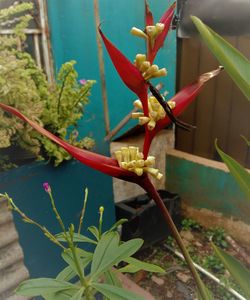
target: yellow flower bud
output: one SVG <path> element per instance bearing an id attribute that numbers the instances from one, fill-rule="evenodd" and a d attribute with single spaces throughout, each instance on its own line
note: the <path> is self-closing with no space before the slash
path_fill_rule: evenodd
<path id="1" fill-rule="evenodd" d="M 135 27 L 132 27 L 131 31 L 130 32 L 131 34 L 142 38 L 147 39 L 147 36 L 142 30 Z"/>
<path id="2" fill-rule="evenodd" d="M 137 118 L 145 116 L 144 115 L 144 113 L 139 112 L 135 112 L 131 114 L 131 116 L 133 119 L 137 119 Z"/>
<path id="3" fill-rule="evenodd" d="M 133 105 L 138 108 L 140 109 L 144 109 L 143 108 L 141 101 L 138 99 L 134 101 Z"/>
<path id="4" fill-rule="evenodd" d="M 141 65 L 139 69 L 141 73 L 144 73 L 150 66 L 150 62 L 148 61 L 144 61 Z"/>
<path id="5" fill-rule="evenodd" d="M 154 129 L 156 124 L 156 122 L 152 119 L 150 119 L 150 120 L 147 125 L 147 126 L 150 131 Z"/>
<path id="6" fill-rule="evenodd" d="M 162 23 L 156 23 L 156 25 L 155 26 L 157 35 L 161 33 L 164 29 L 165 25 Z"/>
<path id="7" fill-rule="evenodd" d="M 101 206 L 99 208 L 99 213 L 103 213 L 104 212 L 104 208 L 105 207 Z"/>
<path id="8" fill-rule="evenodd" d="M 139 117 L 139 124 L 142 125 L 143 125 L 149 122 L 150 120 L 150 118 L 148 117 Z"/>
<path id="9" fill-rule="evenodd" d="M 145 63 L 146 59 L 146 55 L 142 54 L 137 54 L 135 59 L 135 63 L 138 69 L 140 69 L 140 68 L 144 61 Z"/>

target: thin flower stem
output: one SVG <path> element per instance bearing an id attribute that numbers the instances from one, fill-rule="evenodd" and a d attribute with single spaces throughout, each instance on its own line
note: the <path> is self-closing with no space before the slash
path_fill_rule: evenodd
<path id="1" fill-rule="evenodd" d="M 78 234 L 80 234 L 82 227 L 84 216 L 85 216 L 86 206 L 88 198 L 88 188 L 85 188 L 85 193 L 83 207 L 81 213 L 80 219 L 79 221 Z"/>
<path id="2" fill-rule="evenodd" d="M 80 265 L 77 254 L 76 255 L 76 250 L 73 239 L 74 232 L 75 231 L 70 229 L 69 231 L 70 233 L 70 237 L 68 240 L 68 244 L 73 256 L 73 259 L 78 272 L 81 284 L 85 289 L 85 294 L 86 300 L 92 300 L 93 298 L 89 289 L 90 287 L 87 280 L 85 278 Z"/>
<path id="3" fill-rule="evenodd" d="M 55 244 L 60 247 L 64 250 L 67 250 L 45 226 L 43 226 L 37 222 L 28 217 L 24 212 L 20 210 L 14 202 L 12 198 L 9 197 L 9 195 L 5 194 L 4 197 L 6 197 L 11 208 L 12 209 L 20 215 L 24 222 L 31 224 L 39 228 L 49 240 Z"/>
<path id="4" fill-rule="evenodd" d="M 181 251 L 190 270 L 195 280 L 200 294 L 203 300 L 210 300 L 210 298 L 204 285 L 197 271 L 194 266 L 193 262 L 190 256 L 176 227 L 164 203 L 159 194 L 150 180 L 147 176 L 146 176 L 142 185 L 146 192 L 148 192 L 159 208 L 165 219 Z"/>
<path id="5" fill-rule="evenodd" d="M 57 219 L 60 226 L 63 232 L 66 239 L 67 239 L 67 236 L 66 229 L 63 222 L 57 209 L 55 205 L 55 200 L 54 202 L 53 196 L 51 192 L 48 192 L 51 202 L 52 208 L 55 214 L 56 218 Z"/>

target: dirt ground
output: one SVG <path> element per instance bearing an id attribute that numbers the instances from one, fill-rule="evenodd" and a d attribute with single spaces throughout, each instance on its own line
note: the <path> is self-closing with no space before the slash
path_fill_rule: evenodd
<path id="1" fill-rule="evenodd" d="M 146 262 L 150 262 L 160 266 L 166 271 L 166 274 L 158 274 L 140 271 L 130 277 L 139 285 L 150 292 L 154 296 L 156 300 L 165 300 L 169 299 L 182 300 L 187 300 L 198 299 L 194 281 L 185 263 L 167 248 L 170 247 L 179 251 L 175 243 L 171 237 L 152 246 L 142 251 L 138 254 L 138 258 Z M 213 242 L 238 259 L 246 266 L 250 267 L 250 250 L 246 249 L 230 238 L 228 234 L 221 228 L 215 228 L 205 229 L 196 222 L 191 219 L 184 219 L 181 234 L 185 244 L 188 249 L 193 261 L 213 274 L 227 285 L 231 287 L 241 294 L 243 294 L 228 272 L 224 267 L 215 254 L 210 244 L 211 237 L 213 237 Z M 215 300 L 231 300 L 238 299 L 225 289 L 204 275 L 201 275 L 204 282 L 212 293 Z"/>

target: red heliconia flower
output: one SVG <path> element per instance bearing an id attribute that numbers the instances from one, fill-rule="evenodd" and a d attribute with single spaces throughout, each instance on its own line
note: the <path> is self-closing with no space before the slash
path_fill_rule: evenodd
<path id="1" fill-rule="evenodd" d="M 148 87 L 146 82 L 142 75 L 135 65 L 128 60 L 106 37 L 103 33 L 99 27 L 99 32 L 101 36 L 110 57 L 120 77 L 130 90 L 134 92 L 138 96 L 142 102 L 145 114 L 148 114 L 147 91 Z"/>
<path id="2" fill-rule="evenodd" d="M 152 48 L 149 43 L 148 47 L 148 51 L 147 56 L 148 61 L 152 64 L 157 53 L 159 49 L 163 46 L 165 39 L 167 35 L 173 18 L 176 5 L 176 3 L 173 3 L 170 7 L 163 15 L 159 21 L 159 23 L 160 23 L 164 24 L 164 28 L 163 31 L 159 34 L 155 40 L 153 47 Z M 154 22 L 153 17 L 146 0 L 145 1 L 145 18 L 146 26 L 150 26 L 154 25 Z"/>
<path id="3" fill-rule="evenodd" d="M 200 76 L 197 81 L 193 83 L 186 86 L 173 97 L 171 101 L 175 102 L 175 107 L 172 111 L 173 115 L 177 117 L 194 101 L 196 97 L 200 92 L 205 83 L 211 79 L 219 74 L 224 67 L 220 67 L 210 72 L 205 73 Z M 146 130 L 145 132 L 145 136 L 143 150 L 144 157 L 147 157 L 151 143 L 156 134 L 161 130 L 166 127 L 172 122 L 166 114 L 165 118 L 158 121 L 155 127 L 152 131 Z M 147 125 L 146 128 L 147 130 Z"/>
<path id="4" fill-rule="evenodd" d="M 29 119 L 21 113 L 16 109 L 0 102 L 0 107 L 4 110 L 14 115 L 20 119 L 24 121 L 33 127 L 37 131 L 57 144 L 63 148 L 76 159 L 82 163 L 94 169 L 110 176 L 132 182 L 138 182 L 139 177 L 135 174 L 122 168 L 118 165 L 117 160 L 112 158 L 85 150 L 71 145 L 65 141 L 54 135 L 36 123 Z"/>

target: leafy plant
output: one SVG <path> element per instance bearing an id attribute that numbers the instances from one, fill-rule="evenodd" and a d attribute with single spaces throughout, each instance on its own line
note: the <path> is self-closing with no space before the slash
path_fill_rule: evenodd
<path id="1" fill-rule="evenodd" d="M 204 268 L 212 271 L 220 273 L 224 273 L 225 269 L 223 264 L 219 258 L 215 255 L 207 255 L 203 260 L 202 264 Z"/>
<path id="2" fill-rule="evenodd" d="M 40 228 L 47 238 L 62 249 L 62 258 L 65 262 L 67 266 L 54 278 L 43 278 L 27 280 L 21 283 L 15 293 L 25 296 L 42 296 L 45 300 L 68 299 L 94 299 L 94 295 L 99 292 L 109 299 L 144 299 L 123 288 L 119 279 L 119 273 L 127 272 L 134 273 L 142 269 L 150 272 L 165 273 L 163 269 L 155 265 L 143 262 L 130 256 L 139 250 L 143 243 L 143 239 L 133 239 L 126 242 L 121 242 L 118 227 L 127 221 L 123 219 L 114 224 L 109 230 L 103 232 L 102 227 L 104 210 L 103 206 L 99 208 L 99 227 L 91 226 L 87 228 L 92 237 L 81 234 L 86 206 L 88 193 L 86 188 L 84 202 L 78 228 L 71 224 L 67 230 L 65 226 L 55 204 L 51 189 L 48 183 L 44 183 L 44 189 L 49 195 L 53 211 L 63 232 L 57 234 L 53 234 L 44 226 L 38 223 L 27 216 L 18 208 L 10 197 L 6 194 L 1 196 L 6 197 L 10 207 L 22 217 L 24 221 Z M 78 246 L 81 245 L 92 245 L 92 251 L 86 251 Z M 125 262 L 127 266 L 119 267 L 120 262 Z"/>
<path id="3" fill-rule="evenodd" d="M 185 219 L 183 219 L 181 223 L 182 227 L 182 230 L 200 230 L 201 227 L 197 221 L 193 219 L 187 218 Z"/>
<path id="4" fill-rule="evenodd" d="M 228 244 L 225 237 L 225 232 L 223 228 L 215 227 L 217 228 L 211 228 L 206 231 L 206 236 L 216 245 L 223 248 L 227 248 L 228 246 Z"/>
<path id="5" fill-rule="evenodd" d="M 20 50 L 25 47 L 25 38 L 24 30 L 27 26 L 32 17 L 28 14 L 21 16 L 20 15 L 32 9 L 33 5 L 30 3 L 22 3 L 20 4 L 15 4 L 5 9 L 0 10 L 0 28 L 8 26 L 14 30 L 14 34 L 9 36 L 0 35 L 0 98 L 3 103 L 10 105 L 18 109 L 45 128 L 47 128 L 56 135 L 72 144 L 81 148 L 92 149 L 94 145 L 94 140 L 88 137 L 78 139 L 77 122 L 84 115 L 84 107 L 88 102 L 88 98 L 94 81 L 86 79 L 83 83 L 79 83 L 77 79 L 78 75 L 74 68 L 75 62 L 73 61 L 64 64 L 59 71 L 57 77 L 55 86 L 48 84 L 45 74 L 36 64 L 32 57 L 27 53 Z M 28 126 L 10 115 L 1 111 L 0 114 L 0 148 L 7 148 L 12 145 L 20 147 L 30 152 L 37 158 L 45 157 L 50 159 L 58 166 L 63 160 L 68 160 L 72 157 L 65 151 L 37 133 Z M 10 164 L 1 165 L 1 169 L 5 170 L 11 165 L 11 161 Z M 71 132 L 66 132 L 70 126 Z"/>

